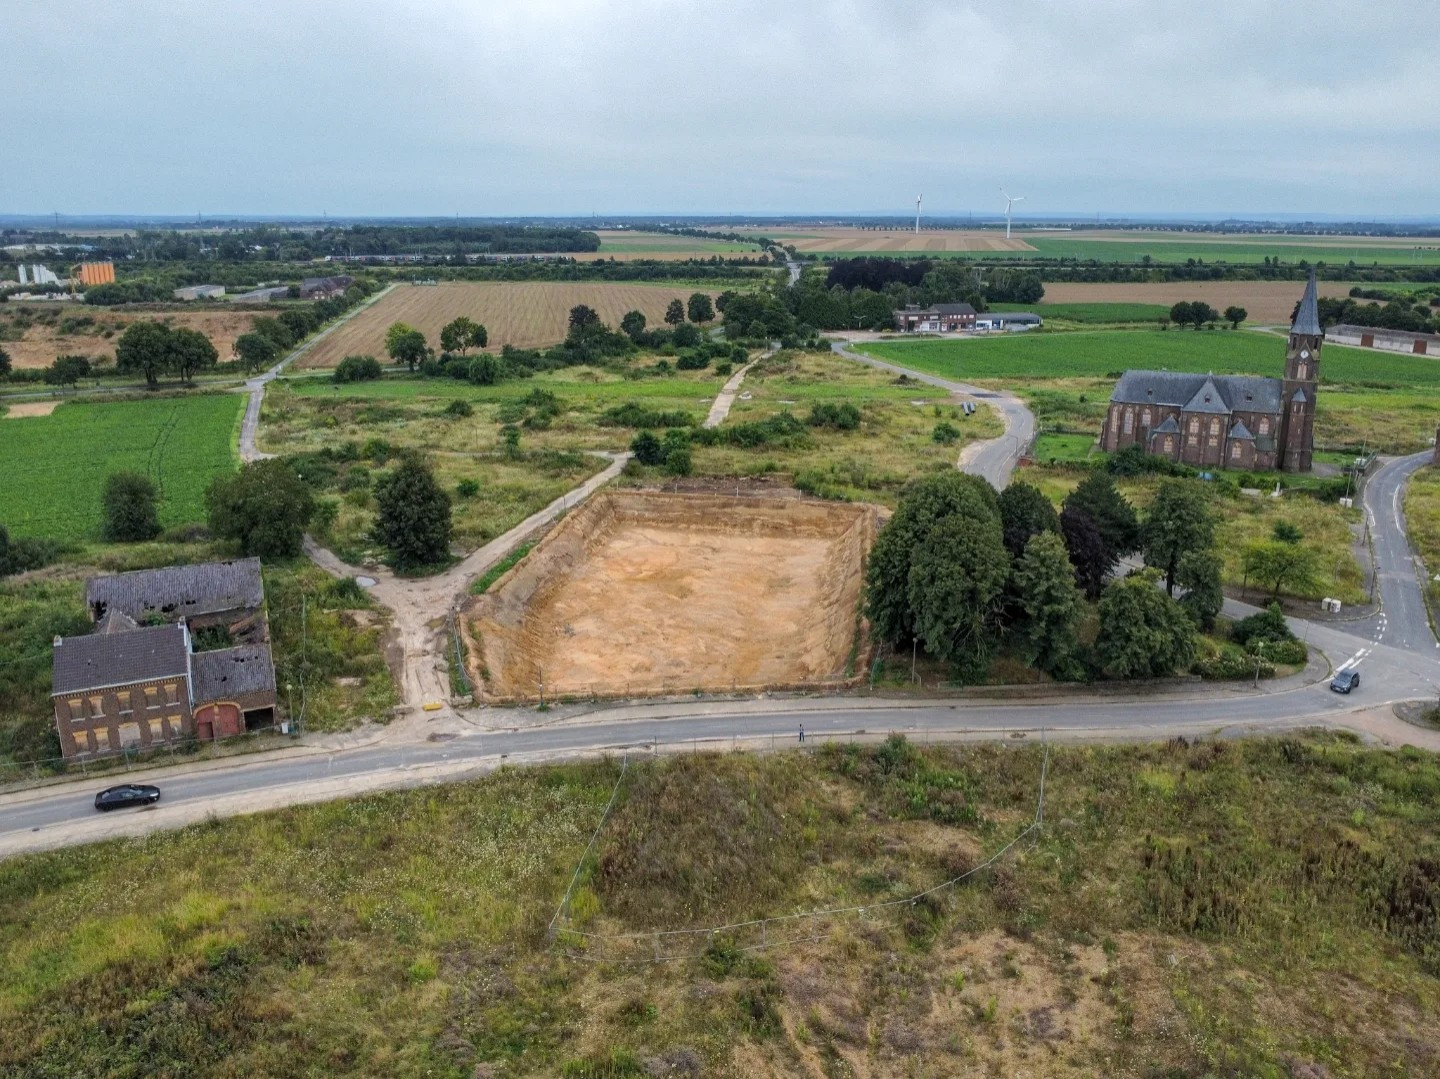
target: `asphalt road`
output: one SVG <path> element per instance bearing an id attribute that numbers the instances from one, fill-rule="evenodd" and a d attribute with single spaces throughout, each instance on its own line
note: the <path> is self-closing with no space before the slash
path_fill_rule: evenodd
<path id="1" fill-rule="evenodd" d="M 852 351 L 842 342 L 835 342 L 831 347 L 836 353 L 849 359 L 955 393 L 970 396 L 999 410 L 1005 427 L 1004 434 L 975 448 L 963 467 L 966 472 L 982 476 L 999 490 L 1006 486 L 1020 458 L 1035 436 L 1034 416 L 1019 398 L 1007 392 L 1000 392 L 911 370 Z"/>
<path id="2" fill-rule="evenodd" d="M 1359 624 L 1354 628 L 1395 647 L 1433 656 L 1440 648 L 1430 627 L 1420 578 L 1423 571 L 1408 544 L 1403 507 L 1405 486 L 1416 471 L 1430 461 L 1432 453 L 1426 452 L 1405 457 L 1385 460 L 1364 485 L 1363 506 L 1374 549 L 1381 611 L 1375 618 Z"/>

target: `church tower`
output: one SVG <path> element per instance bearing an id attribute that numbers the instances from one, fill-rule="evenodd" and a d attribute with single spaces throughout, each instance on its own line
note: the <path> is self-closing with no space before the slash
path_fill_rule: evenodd
<path id="1" fill-rule="evenodd" d="M 1292 472 L 1309 472 L 1312 465 L 1313 431 L 1323 331 L 1319 321 L 1315 274 L 1312 270 L 1291 326 L 1287 344 L 1286 361 L 1282 390 L 1280 426 L 1279 465 L 1282 470 Z"/>

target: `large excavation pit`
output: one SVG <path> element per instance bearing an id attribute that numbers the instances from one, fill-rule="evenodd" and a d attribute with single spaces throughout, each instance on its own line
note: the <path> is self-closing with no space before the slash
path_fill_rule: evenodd
<path id="1" fill-rule="evenodd" d="M 615 491 L 601 493 L 567 517 L 519 564 L 465 610 L 470 675 L 483 699 L 495 703 L 571 697 L 609 697 L 837 685 L 852 679 L 861 660 L 860 605 L 863 564 L 878 527 L 875 507 L 807 499 Z"/>

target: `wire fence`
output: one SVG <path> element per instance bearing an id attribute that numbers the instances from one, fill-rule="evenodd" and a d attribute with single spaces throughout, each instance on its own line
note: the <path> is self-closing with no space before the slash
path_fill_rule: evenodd
<path id="1" fill-rule="evenodd" d="M 964 872 L 907 897 L 862 904 L 812 910 L 701 928 L 596 934 L 567 925 L 573 893 L 615 803 L 628 766 L 628 756 L 602 818 L 581 857 L 548 931 L 553 949 L 567 958 L 584 962 L 642 965 L 697 959 L 722 940 L 732 949 L 742 951 L 763 951 L 794 944 L 819 941 L 839 928 L 845 919 L 863 919 L 895 913 L 953 889 L 994 867 L 1025 841 L 1036 839 L 1044 825 L 1044 806 L 1050 747 L 1045 741 L 1035 815 L 1025 827 L 983 861 Z"/>

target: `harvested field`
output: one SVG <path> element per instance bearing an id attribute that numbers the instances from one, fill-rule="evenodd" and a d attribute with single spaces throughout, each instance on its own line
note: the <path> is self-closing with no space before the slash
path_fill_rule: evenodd
<path id="1" fill-rule="evenodd" d="M 2 415 L 8 419 L 48 416 L 56 409 L 61 402 L 57 400 L 35 401 L 10 404 Z"/>
<path id="2" fill-rule="evenodd" d="M 877 254 L 900 253 L 923 255 L 927 253 L 1033 251 L 1033 247 L 1021 238 L 1006 239 L 1002 232 L 983 230 L 921 230 L 917 235 L 914 231 L 843 228 L 816 228 L 793 234 L 781 233 L 772 235 L 783 242 L 792 243 L 798 252 L 813 253 Z"/>
<path id="3" fill-rule="evenodd" d="M 1292 281 L 1224 281 L 1190 282 L 1179 281 L 1159 283 L 1046 283 L 1044 301 L 1033 309 L 1043 316 L 1047 305 L 1078 303 L 1140 303 L 1170 306 L 1178 302 L 1203 301 L 1220 311 L 1231 304 L 1246 308 L 1250 322 L 1288 323 L 1304 283 Z M 1317 283 L 1319 295 L 1343 298 L 1349 294 L 1350 282 L 1321 282 Z"/>
<path id="4" fill-rule="evenodd" d="M 126 327 L 136 321 L 165 321 L 174 326 L 199 330 L 211 340 L 223 361 L 231 358 L 235 339 L 250 330 L 253 316 L 275 314 L 270 308 L 198 308 L 191 305 L 156 305 L 128 306 L 123 309 L 94 307 L 81 304 L 35 304 L 13 303 L 0 308 L 0 345 L 9 353 L 16 368 L 44 368 L 61 355 L 83 355 L 95 363 L 114 363 L 116 341 Z"/>
<path id="5" fill-rule="evenodd" d="M 719 257 L 756 257 L 765 253 L 758 244 L 743 244 L 719 239 L 709 240 L 688 236 L 627 230 L 597 230 L 602 245 L 597 252 L 566 253 L 578 261 L 591 261 L 609 259 L 620 261 L 650 260 L 667 261 Z"/>
<path id="6" fill-rule="evenodd" d="M 384 333 L 393 322 L 404 322 L 424 332 L 432 347 L 437 347 L 441 327 L 463 314 L 487 326 L 490 352 L 509 344 L 519 347 L 536 347 L 556 344 L 565 337 L 570 309 L 582 303 L 591 307 L 613 328 L 628 310 L 641 310 L 651 324 L 662 324 L 666 307 L 672 299 L 686 300 L 695 291 L 709 291 L 712 296 L 720 291 L 656 287 L 639 284 L 544 282 L 447 282 L 432 286 L 400 286 L 320 341 L 299 360 L 301 368 L 335 367 L 346 355 L 367 354 L 384 360 Z"/>
<path id="7" fill-rule="evenodd" d="M 813 500 L 629 491 L 603 493 L 571 515 L 523 561 L 472 602 L 465 615 L 472 677 L 488 701 L 520 701 L 545 696 L 608 696 L 843 683 L 856 645 L 862 564 L 877 530 L 875 507 Z"/>

